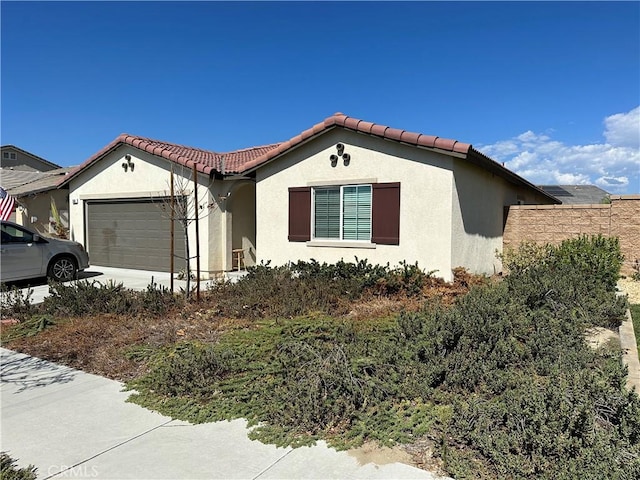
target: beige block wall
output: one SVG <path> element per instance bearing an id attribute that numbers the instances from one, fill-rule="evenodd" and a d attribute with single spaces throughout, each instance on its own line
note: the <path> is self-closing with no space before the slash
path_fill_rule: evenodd
<path id="1" fill-rule="evenodd" d="M 640 195 L 613 196 L 610 204 L 536 206 L 528 205 L 510 207 L 504 233 L 504 247 L 515 247 L 524 241 L 557 244 L 564 240 L 581 235 L 596 235 L 615 236 L 619 238 L 622 252 L 625 257 L 622 274 L 629 274 L 633 272 L 632 267 L 635 260 L 640 260 Z"/>

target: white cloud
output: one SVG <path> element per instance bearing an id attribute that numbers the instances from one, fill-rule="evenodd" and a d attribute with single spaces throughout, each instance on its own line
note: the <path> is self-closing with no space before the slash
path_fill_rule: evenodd
<path id="1" fill-rule="evenodd" d="M 513 138 L 497 142 L 491 145 L 478 146 L 479 150 L 535 184 L 595 184 L 612 193 L 637 193 L 640 188 L 640 106 L 628 112 L 615 114 L 604 119 L 604 142 L 585 145 L 568 145 L 553 139 L 548 135 L 527 131 Z"/>
<path id="2" fill-rule="evenodd" d="M 604 123 L 606 128 L 604 134 L 608 144 L 620 146 L 624 146 L 632 148 L 640 148 L 640 106 L 627 113 L 619 113 L 605 118 Z"/>
<path id="3" fill-rule="evenodd" d="M 606 190 L 607 189 L 612 190 L 621 187 L 625 187 L 630 183 L 627 177 L 601 177 L 596 179 L 595 183 L 599 186 Z"/>

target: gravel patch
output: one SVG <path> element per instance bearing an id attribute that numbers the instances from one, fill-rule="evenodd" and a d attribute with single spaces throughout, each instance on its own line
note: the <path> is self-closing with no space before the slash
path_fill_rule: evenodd
<path id="1" fill-rule="evenodd" d="M 617 285 L 619 290 L 628 295 L 628 299 L 630 304 L 640 304 L 640 281 L 636 281 L 629 278 L 625 278 L 619 280 Z"/>

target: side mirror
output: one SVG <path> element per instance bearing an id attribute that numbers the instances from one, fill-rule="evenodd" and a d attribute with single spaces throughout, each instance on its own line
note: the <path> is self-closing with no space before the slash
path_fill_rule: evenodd
<path id="1" fill-rule="evenodd" d="M 36 243 L 40 242 L 41 240 L 41 239 L 40 235 L 36 234 L 34 234 L 33 237 L 33 242 Z"/>

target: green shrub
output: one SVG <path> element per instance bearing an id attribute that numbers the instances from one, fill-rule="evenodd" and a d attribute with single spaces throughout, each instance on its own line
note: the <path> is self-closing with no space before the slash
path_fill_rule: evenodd
<path id="1" fill-rule="evenodd" d="M 308 262 L 302 261 L 279 267 L 271 267 L 268 263 L 248 268 L 248 274 L 235 284 L 220 284 L 213 287 L 212 293 L 217 299 L 217 306 L 221 314 L 234 317 L 265 318 L 272 317 L 289 318 L 314 312 L 321 312 L 329 314 L 343 314 L 349 312 L 349 303 L 360 297 L 367 289 L 378 295 L 416 295 L 421 292 L 426 280 L 434 272 L 423 272 L 417 264 L 411 265 L 404 262 L 395 268 L 370 264 L 365 260 L 356 259 L 355 264 L 341 261 L 334 264 L 320 263 L 314 260 Z"/>
<path id="2" fill-rule="evenodd" d="M 33 305 L 31 299 L 33 294 L 33 290 L 29 289 L 24 293 L 15 286 L 7 287 L 6 284 L 0 284 L 0 308 L 3 318 L 13 318 L 20 321 L 26 320 L 37 312 L 37 306 Z"/>
<path id="3" fill-rule="evenodd" d="M 134 315 L 144 313 L 156 315 L 161 314 L 178 305 L 182 304 L 184 300 L 174 295 L 166 287 L 159 287 L 154 282 L 150 283 L 144 291 L 139 292 L 125 288 L 122 283 L 109 282 L 103 283 L 96 280 L 91 281 L 84 280 L 68 284 L 58 283 L 50 283 L 49 287 L 50 295 L 44 299 L 43 310 L 49 314 L 57 316 L 73 316 L 90 315 L 106 313 L 111 314 L 130 314 Z"/>
<path id="4" fill-rule="evenodd" d="M 209 388 L 222 378 L 228 371 L 228 359 L 221 355 L 210 345 L 204 345 L 196 343 L 186 342 L 178 344 L 163 355 L 162 360 L 155 365 L 150 373 L 141 384 L 146 386 L 159 394 L 172 397 L 184 395 L 193 395 L 200 396 L 205 395 Z"/>
<path id="5" fill-rule="evenodd" d="M 583 235 L 578 237 L 565 240 L 558 245 L 542 245 L 531 242 L 524 242 L 516 249 L 506 249 L 504 253 L 497 256 L 502 260 L 504 269 L 511 274 L 521 274 L 531 270 L 554 269 L 569 265 L 578 273 L 594 284 L 602 284 L 609 290 L 614 290 L 620 274 L 620 270 L 624 258 L 621 252 L 618 238 L 599 235 L 589 236 Z"/>
<path id="6" fill-rule="evenodd" d="M 602 235 L 595 236 L 582 236 L 564 241 L 554 249 L 554 265 L 570 264 L 594 283 L 601 283 L 608 289 L 614 291 L 620 275 L 620 271 L 624 258 L 621 252 L 618 237 L 606 237 Z"/>
<path id="7" fill-rule="evenodd" d="M 105 284 L 95 280 L 91 281 L 84 280 L 68 284 L 53 282 L 49 284 L 50 295 L 44 299 L 44 310 L 50 314 L 60 316 L 76 316 L 103 313 L 124 314 L 130 312 L 133 304 L 131 293 L 120 283 L 116 284 L 112 280 Z"/>
<path id="8" fill-rule="evenodd" d="M 428 438 L 454 478 L 511 478 L 515 479 L 588 478 L 632 479 L 640 475 L 640 401 L 637 394 L 625 391 L 626 367 L 621 363 L 621 351 L 610 346 L 593 351 L 585 342 L 585 328 L 595 325 L 617 326 L 627 304 L 611 290 L 608 280 L 617 276 L 610 261 L 592 261 L 584 257 L 586 250 L 617 250 L 614 242 L 596 240 L 591 246 L 580 243 L 542 249 L 542 261 L 518 264 L 503 281 L 477 286 L 449 307 L 432 300 L 419 312 L 405 312 L 396 319 L 358 321 L 315 314 L 296 318 L 297 312 L 334 307 L 320 302 L 349 297 L 342 289 L 374 288 L 382 282 L 393 286 L 389 290 L 410 292 L 410 287 L 428 276 L 405 264 L 401 269 L 368 266 L 367 262 L 329 266 L 315 262 L 285 267 L 256 266 L 232 291 L 246 295 L 246 309 L 259 308 L 259 315 L 275 315 L 277 320 L 255 322 L 252 326 L 229 331 L 210 350 L 196 344 L 162 358 L 149 375 L 131 386 L 141 392 L 134 400 L 191 421 L 244 417 L 255 427 L 251 437 L 283 445 L 300 445 L 320 437 L 339 447 L 373 439 L 385 444 Z M 284 319 L 278 308 L 294 317 Z"/>
<path id="9" fill-rule="evenodd" d="M 510 274 L 517 274 L 522 273 L 534 267 L 546 266 L 550 261 L 552 254 L 553 247 L 549 244 L 539 244 L 528 241 L 524 241 L 517 248 L 507 247 L 502 253 L 497 255 L 502 262 L 504 270 Z"/>
<path id="10" fill-rule="evenodd" d="M 16 461 L 9 456 L 6 452 L 0 452 L 0 478 L 4 480 L 35 480 L 37 477 L 37 470 L 33 465 L 23 468 L 18 468 L 16 465 Z"/>
<path id="11" fill-rule="evenodd" d="M 488 478 L 554 479 L 592 478 L 623 479 L 640 478 L 640 448 L 638 443 L 640 430 L 640 402 L 637 395 L 628 393 L 610 384 L 600 372 L 582 369 L 577 372 L 563 372 L 558 370 L 551 376 L 538 379 L 523 378 L 521 382 L 491 398 L 473 397 L 460 400 L 455 406 L 448 434 L 472 448 L 493 472 Z M 465 472 L 453 470 L 455 478 L 466 478 Z M 460 455 L 456 449 L 450 448 L 448 454 L 454 457 Z M 618 359 L 614 368 L 620 368 Z"/>

